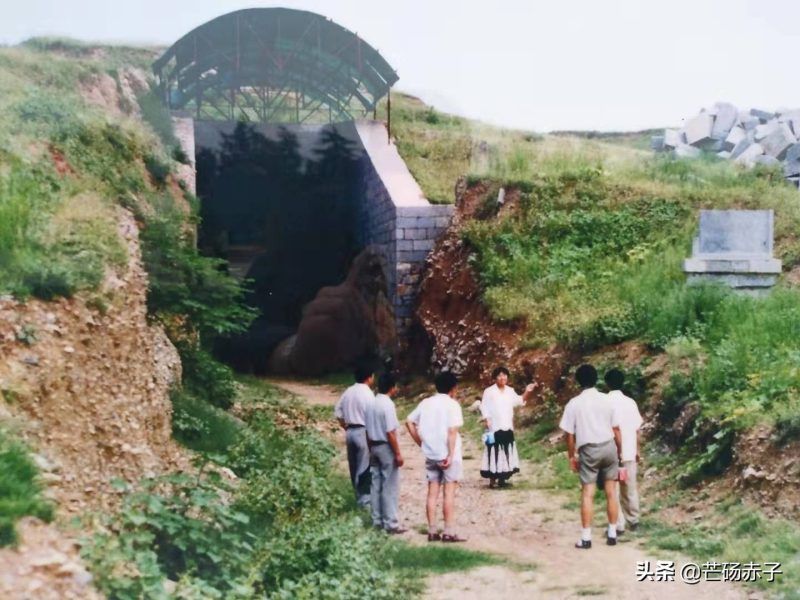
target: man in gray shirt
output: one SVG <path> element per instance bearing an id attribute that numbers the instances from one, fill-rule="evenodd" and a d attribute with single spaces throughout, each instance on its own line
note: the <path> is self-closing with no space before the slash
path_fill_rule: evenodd
<path id="1" fill-rule="evenodd" d="M 365 413 L 366 407 L 374 403 L 375 399 L 370 387 L 375 379 L 371 368 L 364 366 L 357 366 L 354 372 L 356 383 L 347 388 L 335 405 L 334 414 L 341 427 L 345 430 L 348 461 L 351 480 L 359 506 L 369 507 L 370 503 L 370 480 L 369 451 L 365 426 Z"/>
<path id="2" fill-rule="evenodd" d="M 371 456 L 371 502 L 373 526 L 392 534 L 401 534 L 408 530 L 399 526 L 398 515 L 399 491 L 399 469 L 404 463 L 399 444 L 398 435 L 399 425 L 394 404 L 391 398 L 398 390 L 394 376 L 385 372 L 378 380 L 378 391 L 374 403 L 367 405 L 365 412 L 365 421 Z"/>

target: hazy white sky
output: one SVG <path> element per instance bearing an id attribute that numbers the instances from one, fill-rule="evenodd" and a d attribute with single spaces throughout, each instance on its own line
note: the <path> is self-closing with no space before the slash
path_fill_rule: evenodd
<path id="1" fill-rule="evenodd" d="M 287 0 L 266 6 L 282 6 L 319 12 L 358 34 L 382 53 L 401 77 L 395 88 L 417 94 L 438 108 L 497 124 L 541 131 L 557 129 L 629 130 L 680 124 L 682 119 L 721 99 L 743 107 L 800 107 L 800 0 L 494 0 L 407 0 L 387 2 L 379 0 Z M 4 0 L 0 18 L 0 43 L 14 44 L 34 35 L 60 35 L 94 41 L 170 44 L 195 27 L 226 12 L 263 5 L 232 0 Z"/>

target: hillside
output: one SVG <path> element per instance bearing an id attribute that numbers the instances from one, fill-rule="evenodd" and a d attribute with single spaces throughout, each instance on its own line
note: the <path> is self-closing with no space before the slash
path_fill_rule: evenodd
<path id="1" fill-rule="evenodd" d="M 484 379 L 497 363 L 513 366 L 519 385 L 534 378 L 548 386 L 539 406 L 528 418 L 530 440 L 544 442 L 556 430 L 551 401 L 563 402 L 576 392 L 571 381 L 573 369 L 583 361 L 626 369 L 629 389 L 648 419 L 653 516 L 666 508 L 672 522 L 667 529 L 686 538 L 680 548 L 692 548 L 694 536 L 714 541 L 714 556 L 745 559 L 795 556 L 800 547 L 798 526 L 800 407 L 797 403 L 800 308 L 797 269 L 800 259 L 800 197 L 777 170 L 740 168 L 717 159 L 676 160 L 641 150 L 637 134 L 604 139 L 591 135 L 539 135 L 501 130 L 436 112 L 413 99 L 401 97 L 393 105 L 393 128 L 399 147 L 414 172 L 424 171 L 423 190 L 437 199 L 457 202 L 457 219 L 430 255 L 417 315 L 422 337 L 433 345 L 428 364 Z M 768 298 L 740 297 L 715 286 L 687 287 L 680 265 L 690 254 L 700 208 L 766 208 L 775 210 L 775 254 L 783 263 L 783 277 Z M 565 468 L 555 446 L 542 459 L 551 470 Z M 738 525 L 743 514 L 751 514 L 759 526 Z M 451 174 L 460 169 L 464 179 L 453 187 Z M 506 192 L 503 206 L 496 202 L 501 186 Z M 687 524 L 685 510 L 694 514 Z"/>

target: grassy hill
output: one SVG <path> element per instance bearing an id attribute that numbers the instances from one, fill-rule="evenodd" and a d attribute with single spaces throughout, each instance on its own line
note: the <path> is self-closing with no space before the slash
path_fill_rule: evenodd
<path id="1" fill-rule="evenodd" d="M 490 184 L 481 217 L 464 225 L 461 236 L 469 243 L 484 302 L 496 320 L 523 322 L 525 347 L 557 345 L 585 355 L 605 345 L 628 341 L 641 342 L 653 352 L 674 357 L 674 382 L 663 391 L 673 420 L 690 404 L 700 409 L 684 436 L 685 451 L 700 453 L 681 468 L 689 479 L 726 468 L 736 435 L 761 424 L 775 430 L 783 444 L 800 434 L 800 406 L 797 402 L 800 374 L 795 364 L 800 348 L 800 291 L 785 277 L 767 299 L 742 297 L 716 286 L 686 287 L 681 262 L 690 255 L 700 208 L 774 209 L 775 213 L 775 251 L 787 273 L 800 262 L 800 195 L 773 169 L 744 169 L 719 159 L 678 160 L 641 150 L 643 134 L 591 135 L 543 135 L 505 130 L 439 113 L 412 97 L 393 95 L 392 126 L 400 151 L 425 191 L 434 201 L 451 201 L 455 175 Z M 520 191 L 520 201 L 498 216 L 495 200 L 499 186 Z"/>
<path id="2" fill-rule="evenodd" d="M 647 531 L 653 548 L 685 551 L 699 560 L 782 560 L 788 573 L 778 584 L 757 584 L 777 598 L 797 598 L 796 556 L 800 549 L 800 531 L 796 524 L 800 480 L 788 472 L 800 445 L 800 294 L 795 273 L 800 262 L 800 193 L 784 181 L 780 171 L 765 168 L 747 169 L 710 157 L 699 160 L 677 160 L 647 151 L 648 132 L 598 135 L 588 131 L 547 135 L 505 130 L 439 113 L 415 99 L 397 94 L 393 99 L 392 124 L 398 147 L 426 194 L 435 202 L 452 202 L 455 175 L 487 190 L 475 218 L 460 225 L 480 287 L 480 297 L 494 320 L 512 323 L 523 331 L 522 348 L 549 348 L 572 357 L 573 366 L 591 359 L 601 368 L 623 366 L 637 401 L 648 416 L 651 437 L 645 469 L 653 473 L 645 485 Z M 782 260 L 784 275 L 766 299 L 736 295 L 721 286 L 687 286 L 681 261 L 690 255 L 700 209 L 771 209 L 775 211 L 775 255 Z M 563 454 L 547 442 L 557 423 L 558 407 L 546 401 L 519 430 L 520 438 L 557 482 L 570 481 Z M 498 210 L 496 199 L 500 187 L 520 193 L 512 206 Z M 758 483 L 746 483 L 741 473 L 750 465 L 760 473 Z"/>

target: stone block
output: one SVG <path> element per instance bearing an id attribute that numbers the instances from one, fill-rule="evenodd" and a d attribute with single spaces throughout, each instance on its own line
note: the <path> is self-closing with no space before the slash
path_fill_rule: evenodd
<path id="1" fill-rule="evenodd" d="M 763 147 L 758 143 L 751 143 L 737 157 L 733 159 L 735 162 L 749 166 L 753 165 L 756 157 L 763 154 Z"/>
<path id="2" fill-rule="evenodd" d="M 397 256 L 399 260 L 406 262 L 414 263 L 423 262 L 427 258 L 428 252 L 424 251 L 402 250 L 398 249 Z"/>
<path id="3" fill-rule="evenodd" d="M 697 147 L 705 151 L 715 153 L 723 150 L 725 144 L 724 140 L 719 140 L 711 139 L 698 144 Z"/>
<path id="4" fill-rule="evenodd" d="M 744 139 L 739 142 L 736 145 L 731 151 L 730 159 L 734 160 L 740 156 L 746 149 L 754 143 L 748 139 Z"/>
<path id="5" fill-rule="evenodd" d="M 650 144 L 650 148 L 656 152 L 660 152 L 664 150 L 665 140 L 665 135 L 657 135 L 655 136 L 651 136 Z"/>
<path id="6" fill-rule="evenodd" d="M 770 210 L 700 210 L 699 232 L 693 246 L 693 256 L 724 255 L 741 255 L 771 257 L 773 249 L 773 234 L 774 212 Z"/>
<path id="7" fill-rule="evenodd" d="M 781 161 L 774 157 L 768 154 L 764 154 L 756 157 L 754 161 L 756 165 L 757 164 L 767 166 L 773 166 L 780 165 Z"/>
<path id="8" fill-rule="evenodd" d="M 433 248 L 434 244 L 434 240 L 413 240 L 413 250 L 424 250 L 429 251 Z"/>
<path id="9" fill-rule="evenodd" d="M 798 176 L 800 176 L 800 160 L 790 161 L 787 160 L 783 165 L 784 176 L 788 178 Z"/>
<path id="10" fill-rule="evenodd" d="M 800 161 L 800 143 L 795 143 L 790 146 L 787 150 L 785 157 L 785 161 Z"/>
<path id="11" fill-rule="evenodd" d="M 437 229 L 444 229 L 449 227 L 452 217 L 448 216 L 440 217 L 442 216 L 434 218 L 433 227 Z"/>
<path id="12" fill-rule="evenodd" d="M 779 123 L 774 131 L 771 133 L 760 142 L 766 154 L 775 158 L 781 160 L 785 157 L 789 148 L 797 141 L 792 132 L 786 124 Z"/>
<path id="13" fill-rule="evenodd" d="M 730 151 L 721 151 L 716 154 L 717 157 L 721 159 L 726 160 L 730 159 L 731 153 Z"/>
<path id="14" fill-rule="evenodd" d="M 412 229 L 419 227 L 420 218 L 414 216 L 410 217 L 403 216 L 399 216 L 396 220 L 396 229 Z"/>
<path id="15" fill-rule="evenodd" d="M 716 114 L 712 128 L 711 137 L 716 140 L 725 140 L 731 130 L 736 124 L 738 117 L 738 111 L 734 105 L 727 103 L 717 103 L 715 106 Z"/>
<path id="16" fill-rule="evenodd" d="M 679 158 L 699 158 L 702 154 L 702 150 L 698 148 L 689 145 L 681 144 L 674 149 L 674 155 Z"/>
<path id="17" fill-rule="evenodd" d="M 672 129 L 667 129 L 664 133 L 664 144 L 665 148 L 671 149 L 675 148 L 680 145 L 686 143 L 685 135 L 681 131 Z"/>
<path id="18" fill-rule="evenodd" d="M 721 282 L 736 290 L 767 289 L 774 285 L 781 270 L 781 262 L 772 256 L 773 244 L 773 225 L 774 215 L 772 210 L 701 210 L 700 215 L 700 226 L 698 236 L 694 239 L 692 256 L 684 261 L 683 270 L 688 276 L 690 283 L 714 281 Z"/>
<path id="19" fill-rule="evenodd" d="M 775 121 L 772 121 L 765 124 L 759 125 L 755 128 L 755 140 L 759 141 L 765 138 L 777 130 L 780 126 L 779 122 Z"/>
<path id="20" fill-rule="evenodd" d="M 396 242 L 396 249 L 399 251 L 409 251 L 414 250 L 414 245 L 413 240 L 407 240 L 403 239 Z"/>
<path id="21" fill-rule="evenodd" d="M 684 127 L 684 131 L 686 136 L 686 143 L 690 145 L 696 145 L 710 139 L 713 125 L 713 116 L 707 113 L 701 113 L 687 121 Z"/>
<path id="22" fill-rule="evenodd" d="M 756 117 L 748 114 L 744 116 L 740 116 L 740 125 L 747 131 L 753 131 L 760 124 L 760 120 Z"/>
<path id="23" fill-rule="evenodd" d="M 750 115 L 751 115 L 759 119 L 763 124 L 776 117 L 774 113 L 753 108 L 750 111 Z"/>
<path id="24" fill-rule="evenodd" d="M 729 151 L 733 149 L 739 142 L 747 138 L 745 131 L 741 126 L 734 126 L 730 131 L 726 137 L 724 141 L 724 149 Z"/>
<path id="25" fill-rule="evenodd" d="M 448 216 L 453 214 L 454 209 L 454 205 L 426 205 L 428 206 L 400 207 L 396 207 L 397 217 L 431 217 Z"/>
<path id="26" fill-rule="evenodd" d="M 418 240 L 427 239 L 427 229 L 406 229 L 404 239 L 409 240 Z"/>

